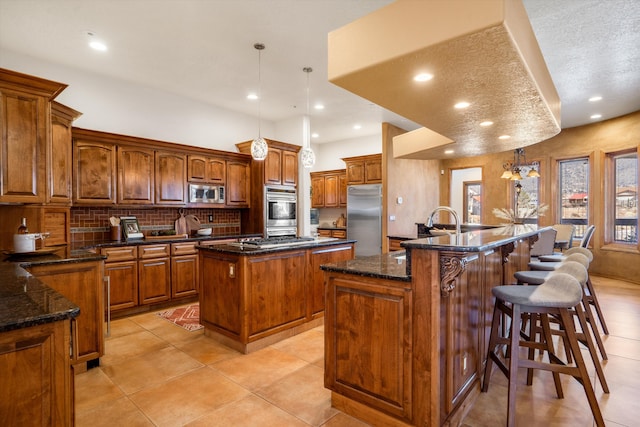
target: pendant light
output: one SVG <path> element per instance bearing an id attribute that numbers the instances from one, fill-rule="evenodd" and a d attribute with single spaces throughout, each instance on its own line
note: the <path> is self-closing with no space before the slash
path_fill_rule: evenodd
<path id="1" fill-rule="evenodd" d="M 265 49 L 265 45 L 261 43 L 255 43 L 254 47 L 258 52 L 258 78 L 259 82 L 258 91 L 258 138 L 254 139 L 251 144 L 251 154 L 253 159 L 258 160 L 263 160 L 267 157 L 268 151 L 268 146 L 264 138 L 261 137 L 261 67 L 261 51 Z"/>
<path id="2" fill-rule="evenodd" d="M 514 149 L 514 158 L 513 162 L 508 162 L 503 164 L 503 168 L 504 170 L 500 178 L 518 181 L 524 179 L 520 173 L 525 166 L 530 168 L 526 177 L 531 178 L 539 178 L 540 175 L 536 167 L 540 168 L 538 162 L 533 162 L 529 164 L 526 159 L 525 152 L 523 148 Z"/>
<path id="3" fill-rule="evenodd" d="M 310 137 L 310 128 L 309 105 L 309 74 L 313 71 L 311 67 L 304 67 L 303 70 L 307 75 L 306 98 L 307 105 L 306 106 L 306 114 L 303 118 L 303 142 L 304 146 L 301 152 L 301 159 L 302 163 L 305 168 L 311 168 L 315 163 L 315 154 L 311 148 Z"/>

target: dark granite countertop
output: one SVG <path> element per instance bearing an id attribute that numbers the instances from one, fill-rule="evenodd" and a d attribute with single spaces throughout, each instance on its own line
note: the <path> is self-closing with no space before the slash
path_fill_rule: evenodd
<path id="1" fill-rule="evenodd" d="M 443 250 L 457 252 L 478 252 L 493 249 L 521 238 L 532 236 L 551 227 L 539 227 L 536 225 L 519 225 L 513 224 L 494 228 L 464 232 L 459 235 L 454 234 L 422 238 L 411 240 L 401 242 L 401 246 L 409 250 L 414 249 L 422 249 Z"/>
<path id="2" fill-rule="evenodd" d="M 402 281 L 411 282 L 411 276 L 407 274 L 406 257 L 405 251 L 398 251 L 389 253 L 377 255 L 358 257 L 350 260 L 334 263 L 321 265 L 321 270 L 378 278 Z"/>
<path id="3" fill-rule="evenodd" d="M 344 230 L 348 229 L 346 227 L 328 226 L 318 226 L 318 229 L 321 230 Z"/>
<path id="4" fill-rule="evenodd" d="M 74 304 L 59 293 L 44 284 L 21 267 L 18 262 L 1 262 L 0 267 L 0 332 L 2 332 L 48 323 L 75 317 L 79 314 L 79 307 Z"/>
<path id="5" fill-rule="evenodd" d="M 0 264 L 0 332 L 12 330 L 56 321 L 77 316 L 80 308 L 68 300 L 61 294 L 47 286 L 27 272 L 26 268 L 38 265 L 77 263 L 102 260 L 106 257 L 84 250 L 78 250 L 70 251 L 66 246 L 62 246 L 53 253 L 39 254 L 5 254 L 2 258 Z"/>
<path id="6" fill-rule="evenodd" d="M 161 239 L 151 239 L 147 240 L 143 239 L 135 239 L 115 241 L 116 240 L 103 240 L 87 241 L 80 243 L 76 243 L 73 245 L 73 249 L 86 249 L 104 247 L 113 247 L 137 245 L 145 245 L 169 243 L 192 242 L 197 242 L 232 239 L 240 239 L 262 237 L 262 234 L 244 234 L 242 235 L 226 235 L 222 236 L 218 235 L 214 236 L 196 236 L 187 238 L 167 236 Z"/>
<path id="7" fill-rule="evenodd" d="M 285 245 L 277 247 L 265 248 L 259 248 L 249 245 L 232 245 L 228 244 L 212 245 L 198 245 L 197 248 L 200 249 L 223 253 L 242 255 L 260 255 L 290 250 L 307 249 L 316 247 L 342 245 L 343 244 L 355 243 L 355 240 L 342 239 L 325 237 L 320 237 L 315 240 L 307 242 L 303 244 Z"/>

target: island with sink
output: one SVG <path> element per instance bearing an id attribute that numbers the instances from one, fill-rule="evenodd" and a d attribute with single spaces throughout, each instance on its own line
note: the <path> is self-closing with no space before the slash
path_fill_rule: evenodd
<path id="1" fill-rule="evenodd" d="M 453 230 L 438 236 L 402 241 L 402 250 L 374 257 L 366 257 L 323 265 L 326 290 L 325 323 L 325 386 L 332 391 L 332 405 L 338 409 L 374 425 L 400 425 L 423 426 L 456 425 L 479 392 L 479 383 L 485 362 L 486 349 L 489 337 L 493 304 L 491 287 L 513 282 L 513 272 L 527 268 L 531 246 L 546 228 L 527 225 L 510 225 L 457 232 Z"/>
<path id="2" fill-rule="evenodd" d="M 275 239 L 249 240 L 216 245 L 198 245 L 200 284 L 199 300 L 200 306 L 200 322 L 205 328 L 205 335 L 243 353 L 249 353 L 286 338 L 323 324 L 324 306 L 324 277 L 320 265 L 352 259 L 354 255 L 354 240 L 321 237 L 317 238 L 298 238 L 285 242 Z"/>

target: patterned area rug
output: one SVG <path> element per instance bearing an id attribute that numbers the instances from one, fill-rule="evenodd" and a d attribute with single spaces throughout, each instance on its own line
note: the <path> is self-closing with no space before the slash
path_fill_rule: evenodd
<path id="1" fill-rule="evenodd" d="M 162 312 L 158 312 L 157 315 L 189 331 L 196 331 L 203 328 L 203 326 L 199 324 L 199 304 L 194 304 L 188 306 L 171 309 Z"/>

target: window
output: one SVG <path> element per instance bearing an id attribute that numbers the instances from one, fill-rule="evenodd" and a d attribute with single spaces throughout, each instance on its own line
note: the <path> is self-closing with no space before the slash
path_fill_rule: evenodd
<path id="1" fill-rule="evenodd" d="M 558 162 L 559 174 L 559 198 L 558 202 L 559 210 L 558 214 L 559 222 L 563 224 L 573 224 L 575 228 L 574 238 L 581 238 L 584 234 L 589 222 L 589 159 L 585 157 L 576 159 L 564 160 Z"/>
<path id="2" fill-rule="evenodd" d="M 638 197 L 637 193 L 638 183 L 638 156 L 635 150 L 631 152 L 617 153 L 610 154 L 608 164 L 611 170 L 608 176 L 612 177 L 613 181 L 607 187 L 608 191 L 607 198 L 609 206 L 614 206 L 613 213 L 608 216 L 608 241 L 616 243 L 621 243 L 638 244 Z"/>
<path id="3" fill-rule="evenodd" d="M 481 182 L 475 181 L 466 181 L 463 183 L 465 196 L 464 203 L 464 215 L 463 222 L 470 224 L 481 224 Z"/>

